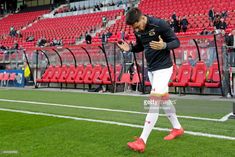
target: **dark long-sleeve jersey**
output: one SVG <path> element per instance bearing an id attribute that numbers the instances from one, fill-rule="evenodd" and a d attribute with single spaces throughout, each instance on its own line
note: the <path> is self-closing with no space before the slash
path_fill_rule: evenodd
<path id="1" fill-rule="evenodd" d="M 136 40 L 136 45 L 132 46 L 131 51 L 135 53 L 144 51 L 147 62 L 148 69 L 149 71 L 153 71 L 168 68 L 172 66 L 172 62 L 170 54 L 170 50 L 173 49 L 180 47 L 180 43 L 174 32 L 173 32 L 168 23 L 161 19 L 150 17 L 147 16 L 147 24 L 144 31 L 139 32 L 135 32 Z M 159 34 L 163 40 L 166 44 L 166 48 L 162 50 L 155 50 L 150 47 L 150 42 L 153 41 L 158 41 L 159 39 Z"/>

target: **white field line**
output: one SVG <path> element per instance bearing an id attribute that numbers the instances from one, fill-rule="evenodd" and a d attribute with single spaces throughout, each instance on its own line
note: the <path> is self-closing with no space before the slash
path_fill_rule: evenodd
<path id="1" fill-rule="evenodd" d="M 97 123 L 110 124 L 114 125 L 125 126 L 135 128 L 143 128 L 143 126 L 134 124 L 124 123 L 112 121 L 103 120 L 91 119 L 87 118 L 83 118 L 68 116 L 52 114 L 39 112 L 35 112 L 22 110 L 17 110 L 2 108 L 0 108 L 0 111 L 5 111 L 10 112 L 21 113 L 25 114 L 36 115 L 52 117 L 60 118 L 69 119 L 80 121 L 96 122 Z M 235 137 L 226 136 L 213 134 L 198 132 L 189 131 L 185 131 L 185 133 L 190 135 L 197 136 L 207 137 L 219 139 L 230 140 L 235 140 Z M 155 127 L 154 130 L 163 131 L 170 131 L 169 129 L 165 128 L 161 128 Z"/>
<path id="2" fill-rule="evenodd" d="M 4 99 L 0 99 L 1 102 L 8 102 L 17 103 L 34 104 L 38 105 L 53 106 L 60 107 L 73 108 L 82 109 L 93 110 L 100 111 L 115 112 L 122 113 L 139 114 L 143 114 L 143 115 L 147 114 L 146 112 L 130 111 L 126 110 L 122 110 L 114 109 L 104 108 L 90 107 L 84 106 L 68 105 L 64 104 L 50 103 L 40 102 L 30 101 L 16 100 Z M 211 118 L 197 117 L 188 116 L 176 115 L 180 118 L 189 119 L 197 120 L 212 121 L 223 122 L 224 119 L 215 119 Z M 167 116 L 164 114 L 160 114 L 160 116 Z"/>
<path id="3" fill-rule="evenodd" d="M 226 115 L 219 120 L 222 122 L 224 122 L 228 120 L 229 116 L 233 115 L 232 111 L 231 113 L 230 113 Z"/>

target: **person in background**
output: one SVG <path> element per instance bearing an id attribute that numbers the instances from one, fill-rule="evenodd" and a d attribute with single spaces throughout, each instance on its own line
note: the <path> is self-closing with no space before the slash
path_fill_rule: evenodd
<path id="1" fill-rule="evenodd" d="M 77 11 L 77 9 L 75 5 L 73 8 L 73 11 Z"/>
<path id="2" fill-rule="evenodd" d="M 186 32 L 187 30 L 188 25 L 189 23 L 185 16 L 184 16 L 182 20 L 180 22 L 181 27 L 183 32 Z"/>
<path id="3" fill-rule="evenodd" d="M 226 10 L 227 11 L 222 11 L 221 16 L 223 19 L 224 17 L 225 21 L 228 16 L 228 11 Z"/>
<path id="4" fill-rule="evenodd" d="M 20 30 L 18 30 L 17 29 L 16 34 L 18 38 L 22 38 L 23 37 Z"/>
<path id="5" fill-rule="evenodd" d="M 81 6 L 79 5 L 78 4 L 77 10 L 80 11 L 81 10 Z"/>
<path id="6" fill-rule="evenodd" d="M 86 6 L 84 5 L 82 9 L 85 10 L 86 10 Z"/>
<path id="7" fill-rule="evenodd" d="M 56 46 L 57 44 L 57 40 L 54 38 L 51 43 L 50 46 Z"/>
<path id="8" fill-rule="evenodd" d="M 227 28 L 227 25 L 224 18 L 221 18 L 219 24 L 219 29 L 224 30 Z"/>
<path id="9" fill-rule="evenodd" d="M 122 40 L 125 40 L 125 32 L 123 28 L 120 32 L 119 38 Z"/>
<path id="10" fill-rule="evenodd" d="M 178 19 L 177 18 L 176 13 L 174 11 L 171 18 L 174 20 Z"/>
<path id="11" fill-rule="evenodd" d="M 213 6 L 209 11 L 208 13 L 209 19 L 212 23 L 213 22 L 215 17 L 215 12 Z"/>
<path id="12" fill-rule="evenodd" d="M 114 0 L 113 2 L 112 0 L 111 6 L 115 6 Z"/>
<path id="13" fill-rule="evenodd" d="M 42 47 L 46 46 L 47 42 L 46 38 L 44 37 L 40 38 L 37 42 L 37 46 Z"/>
<path id="14" fill-rule="evenodd" d="M 117 3 L 117 7 L 121 6 L 123 3 L 123 1 L 121 0 Z"/>
<path id="15" fill-rule="evenodd" d="M 91 44 L 92 43 L 92 39 L 91 35 L 87 32 L 86 31 L 85 38 L 87 44 Z"/>
<path id="16" fill-rule="evenodd" d="M 107 43 L 107 32 L 105 30 L 100 37 L 103 44 Z"/>
<path id="17" fill-rule="evenodd" d="M 64 40 L 60 39 L 58 41 L 59 46 L 63 46 L 63 41 Z"/>
<path id="18" fill-rule="evenodd" d="M 174 31 L 174 21 L 175 20 L 171 19 L 169 20 L 169 24 L 172 30 Z"/>
<path id="19" fill-rule="evenodd" d="M 35 40 L 33 35 L 30 36 L 26 38 L 26 42 L 31 42 Z"/>
<path id="20" fill-rule="evenodd" d="M 15 40 L 13 45 L 12 50 L 18 50 L 19 46 L 18 42 Z"/>
<path id="21" fill-rule="evenodd" d="M 107 38 L 109 38 L 113 35 L 112 34 L 109 29 L 106 34 Z"/>
<path id="22" fill-rule="evenodd" d="M 220 17 L 219 19 L 218 17 L 214 19 L 213 24 L 215 29 L 220 29 Z"/>
<path id="23" fill-rule="evenodd" d="M 200 31 L 200 35 L 209 35 L 211 33 L 206 29 L 208 28 L 204 28 L 202 31 L 201 33 Z"/>
<path id="24" fill-rule="evenodd" d="M 14 27 L 15 26 L 11 26 L 10 29 L 10 33 L 8 34 L 12 37 L 15 37 L 16 35 L 16 31 Z"/>
<path id="25" fill-rule="evenodd" d="M 25 86 L 27 86 L 30 79 L 30 73 L 31 75 L 30 69 L 27 63 L 28 62 L 24 62 L 24 64 L 22 68 L 22 69 L 24 72 L 24 73 Z"/>
<path id="26" fill-rule="evenodd" d="M 188 61 L 191 66 L 195 66 L 195 65 L 197 61 L 193 59 L 191 55 L 189 56 L 188 57 Z"/>
<path id="27" fill-rule="evenodd" d="M 0 50 L 4 50 L 2 51 L 6 50 L 6 47 L 4 45 L 0 44 Z"/>
<path id="28" fill-rule="evenodd" d="M 233 30 L 232 31 L 228 36 L 226 40 L 227 47 L 228 46 L 229 46 L 230 58 L 229 56 L 230 60 L 229 58 L 230 62 L 230 65 L 234 67 L 235 67 L 235 29 Z"/>
<path id="29" fill-rule="evenodd" d="M 108 17 L 104 16 L 102 18 L 102 23 L 103 27 L 106 27 L 107 22 L 107 18 Z"/>
<path id="30" fill-rule="evenodd" d="M 176 19 L 174 21 L 174 32 L 179 33 L 180 31 L 180 23 L 178 17 L 176 17 Z"/>
<path id="31" fill-rule="evenodd" d="M 100 9 L 101 8 L 104 6 L 102 2 L 100 2 L 99 5 Z"/>

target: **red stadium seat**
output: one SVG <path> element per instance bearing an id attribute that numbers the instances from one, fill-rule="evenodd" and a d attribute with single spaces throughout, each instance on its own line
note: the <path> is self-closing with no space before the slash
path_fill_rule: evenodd
<path id="1" fill-rule="evenodd" d="M 114 74 L 114 70 L 112 66 L 109 67 L 111 72 L 112 81 L 119 82 L 119 78 L 122 70 L 122 65 L 119 64 L 117 65 L 116 66 L 115 76 Z M 103 77 L 102 75 L 103 79 L 102 77 L 103 84 L 108 85 L 108 84 L 112 84 L 110 77 L 110 76 L 107 66 L 105 70 Z M 114 79 L 115 77 L 115 80 Z"/>
<path id="2" fill-rule="evenodd" d="M 14 85 L 14 82 L 16 78 L 16 73 L 10 73 L 10 74 L 7 84 L 7 86 L 9 82 L 12 81 Z"/>
<path id="3" fill-rule="evenodd" d="M 78 71 L 76 76 L 75 79 L 75 83 L 78 84 L 83 84 L 84 82 L 84 80 L 86 80 L 91 76 L 93 67 L 92 66 L 91 64 L 88 64 L 83 71 L 81 70 Z"/>
<path id="4" fill-rule="evenodd" d="M 131 84 L 130 74 L 128 73 L 123 73 L 119 82 L 116 83 L 120 84 L 124 84 L 124 91 L 125 91 L 128 85 Z"/>
<path id="5" fill-rule="evenodd" d="M 204 86 L 206 78 L 207 67 L 206 66 L 205 62 L 201 61 L 199 63 L 198 61 L 193 69 L 191 80 L 192 81 L 188 83 L 188 86 L 193 87 L 200 87 Z"/>
<path id="6" fill-rule="evenodd" d="M 1 73 L 0 77 L 1 81 L 1 85 L 3 85 L 3 82 L 2 81 L 6 82 L 7 81 L 8 83 L 9 77 L 9 73 Z"/>
<path id="7" fill-rule="evenodd" d="M 151 86 L 151 82 L 149 81 L 145 81 L 145 86 Z"/>
<path id="8" fill-rule="evenodd" d="M 1 80 L 5 81 L 8 81 L 9 77 L 9 73 L 4 73 L 3 79 Z"/>
<path id="9" fill-rule="evenodd" d="M 48 81 L 51 83 L 58 83 L 58 81 L 61 75 L 62 67 L 58 66 L 57 65 L 54 69 L 54 73 L 53 77 Z"/>
<path id="10" fill-rule="evenodd" d="M 115 81 L 118 82 L 120 80 L 120 76 L 122 71 L 122 66 L 123 65 L 120 64 L 116 65 L 115 77 Z"/>
<path id="11" fill-rule="evenodd" d="M 60 76 L 57 81 L 59 83 L 66 83 L 66 77 L 67 79 L 66 75 L 67 76 L 68 69 L 66 65 L 63 65 L 61 69 L 61 73 Z"/>
<path id="12" fill-rule="evenodd" d="M 140 82 L 140 80 L 142 77 L 141 73 L 139 77 L 138 73 L 134 73 L 133 78 L 132 76 L 131 84 L 139 84 Z"/>
<path id="13" fill-rule="evenodd" d="M 93 84 L 103 84 L 103 79 L 105 75 L 108 71 L 107 67 L 104 67 L 101 72 L 100 75 L 94 77 L 93 80 Z"/>
<path id="14" fill-rule="evenodd" d="M 218 63 L 216 62 L 214 63 L 213 63 L 211 67 L 209 69 L 209 74 L 206 82 L 205 85 L 207 88 L 217 88 L 221 86 L 219 72 Z"/>
<path id="15" fill-rule="evenodd" d="M 173 82 L 177 81 L 176 80 L 176 79 L 178 72 L 178 66 L 175 64 L 173 64 L 173 71 L 171 76 L 170 81 L 168 84 L 169 87 L 173 86 Z"/>
<path id="16" fill-rule="evenodd" d="M 1 84 L 2 86 L 2 82 L 4 75 L 4 73 L 0 73 L 0 78 Z"/>
<path id="17" fill-rule="evenodd" d="M 136 92 L 138 90 L 138 86 L 141 82 L 142 78 L 142 74 L 134 73 L 133 78 L 132 76 L 131 84 L 136 85 Z"/>
<path id="18" fill-rule="evenodd" d="M 107 65 L 106 67 L 105 65 L 105 70 L 103 74 L 101 75 L 102 77 L 102 84 L 106 85 L 113 84 L 111 83 L 111 79 L 112 77 L 113 79 L 114 74 L 113 70 L 113 66 L 109 65 L 109 70 L 108 69 Z M 110 79 L 110 74 L 111 76 L 111 77 Z M 111 74 L 109 73 L 111 72 Z"/>
<path id="19" fill-rule="evenodd" d="M 102 70 L 102 66 L 100 64 L 96 64 L 98 65 L 95 65 L 91 72 L 91 74 L 89 73 L 88 75 L 88 72 L 84 79 L 84 84 L 92 84 L 94 79 L 97 79 L 101 74 Z"/>
<path id="20" fill-rule="evenodd" d="M 190 80 L 192 68 L 191 65 L 187 64 L 189 63 L 184 63 L 184 65 L 183 63 L 179 69 L 179 74 L 177 76 L 176 81 L 173 82 L 173 86 L 176 87 L 185 87 L 189 84 L 188 83 Z"/>
<path id="21" fill-rule="evenodd" d="M 74 65 L 70 65 L 70 66 L 67 73 L 66 79 L 66 83 L 72 84 L 75 83 L 75 79 L 78 74 L 79 76 L 83 74 L 84 69 L 84 65 L 81 64 L 76 67 Z"/>
<path id="22" fill-rule="evenodd" d="M 36 82 L 38 83 L 42 83 L 49 82 L 49 81 L 53 76 L 54 72 L 53 68 L 55 68 L 53 66 L 49 66 L 46 70 L 44 74 L 42 75 L 41 79 L 37 79 Z"/>
<path id="23" fill-rule="evenodd" d="M 131 84 L 130 74 L 128 73 L 123 73 L 119 82 L 117 83 L 123 84 L 124 83 Z"/>

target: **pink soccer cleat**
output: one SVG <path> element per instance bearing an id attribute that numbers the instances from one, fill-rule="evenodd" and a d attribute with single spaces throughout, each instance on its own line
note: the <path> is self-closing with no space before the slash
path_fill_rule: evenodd
<path id="1" fill-rule="evenodd" d="M 177 129 L 175 129 L 173 128 L 169 135 L 165 136 L 164 139 L 165 140 L 172 140 L 179 136 L 183 135 L 184 133 L 184 129 L 183 128 Z"/>
<path id="2" fill-rule="evenodd" d="M 144 139 L 139 138 L 135 138 L 137 139 L 133 142 L 128 142 L 127 144 L 129 148 L 135 151 L 143 153 L 145 149 L 145 144 L 143 140 Z"/>

